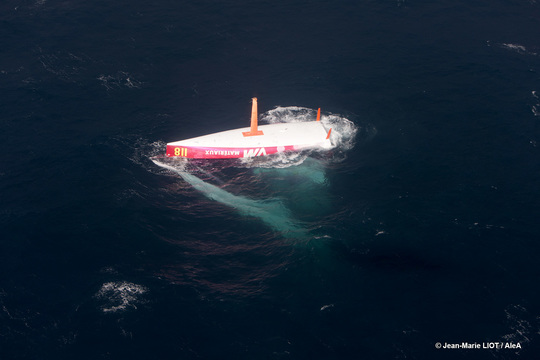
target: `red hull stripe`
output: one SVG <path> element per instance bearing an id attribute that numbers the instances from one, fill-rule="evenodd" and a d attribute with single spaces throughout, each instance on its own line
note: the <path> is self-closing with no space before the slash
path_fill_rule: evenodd
<path id="1" fill-rule="evenodd" d="M 167 145 L 166 155 L 169 157 L 181 157 L 199 159 L 216 159 L 239 158 L 251 157 L 267 155 L 290 150 L 297 150 L 296 146 L 265 147 L 249 148 L 210 148 L 202 147 L 180 146 Z"/>

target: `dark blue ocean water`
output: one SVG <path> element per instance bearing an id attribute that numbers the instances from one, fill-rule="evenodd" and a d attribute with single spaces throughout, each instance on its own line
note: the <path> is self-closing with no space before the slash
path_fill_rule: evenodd
<path id="1" fill-rule="evenodd" d="M 540 153 L 540 3 L 535 0 L 425 1 L 404 0 L 366 1 L 160 1 L 2 0 L 0 12 L 0 359 L 532 359 L 540 354 L 540 266 Z M 177 172 L 159 167 L 149 158 L 164 152 L 167 142 L 248 125 L 251 96 L 259 97 L 259 109 L 265 121 L 293 121 L 322 107 L 324 121 L 334 121 L 338 145 L 334 151 L 245 163 L 230 161 L 176 163 Z M 518 344 L 518 349 L 435 349 L 438 343 Z"/>

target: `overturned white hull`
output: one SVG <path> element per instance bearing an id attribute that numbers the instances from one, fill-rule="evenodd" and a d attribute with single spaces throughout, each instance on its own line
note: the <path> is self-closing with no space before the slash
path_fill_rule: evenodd
<path id="1" fill-rule="evenodd" d="M 250 157 L 268 155 L 286 151 L 297 151 L 312 148 L 331 149 L 332 145 L 329 138 L 331 129 L 327 131 L 319 120 L 320 112 L 316 121 L 295 123 L 282 123 L 257 126 L 257 99 L 253 98 L 251 127 L 225 131 L 184 140 L 168 143 L 166 155 L 170 157 L 178 157 L 202 159 L 217 159 Z"/>

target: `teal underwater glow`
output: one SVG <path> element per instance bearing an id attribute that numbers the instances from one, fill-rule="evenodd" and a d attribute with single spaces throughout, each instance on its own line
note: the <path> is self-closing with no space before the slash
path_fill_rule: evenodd
<path id="1" fill-rule="evenodd" d="M 254 217 L 259 219 L 276 231 L 282 233 L 285 237 L 292 238 L 303 238 L 308 236 L 306 229 L 302 228 L 291 216 L 291 211 L 285 207 L 281 201 L 276 199 L 268 200 L 263 200 L 253 199 L 239 195 L 235 195 L 205 181 L 187 172 L 155 160 L 153 160 L 155 164 L 172 171 L 179 175 L 194 188 L 210 199 L 235 209 L 243 216 Z"/>

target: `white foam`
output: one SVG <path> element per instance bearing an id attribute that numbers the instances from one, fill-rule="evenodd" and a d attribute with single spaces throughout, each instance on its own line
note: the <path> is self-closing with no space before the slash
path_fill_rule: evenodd
<path id="1" fill-rule="evenodd" d="M 332 128 L 331 139 L 332 143 L 335 144 L 338 149 L 342 151 L 349 151 L 354 147 L 355 143 L 355 139 L 358 131 L 358 127 L 351 121 L 345 118 L 338 115 L 329 115 L 327 116 L 321 117 L 321 120 L 326 127 Z"/>
<path id="2" fill-rule="evenodd" d="M 509 50 L 514 51 L 521 54 L 534 55 L 534 56 L 538 55 L 534 52 L 528 50 L 525 46 L 518 44 L 507 43 L 504 43 L 500 44 L 501 47 Z"/>
<path id="3" fill-rule="evenodd" d="M 59 51 L 52 53 L 44 53 L 42 49 L 38 47 L 35 51 L 39 53 L 38 59 L 46 71 L 54 75 L 63 81 L 70 82 L 76 82 L 81 73 L 85 71 L 86 64 L 90 59 L 82 54 L 76 55 L 66 51 Z"/>
<path id="4" fill-rule="evenodd" d="M 261 123 L 275 124 L 276 123 L 286 123 L 303 122 L 316 120 L 316 112 L 315 110 L 303 107 L 292 106 L 288 107 L 281 107 L 279 106 L 274 109 L 267 112 L 261 115 L 260 118 Z"/>
<path id="5" fill-rule="evenodd" d="M 532 96 L 535 98 L 537 103 L 536 104 L 531 106 L 531 110 L 535 117 L 536 116 L 540 116 L 540 104 L 538 101 L 539 97 L 536 91 L 533 90 L 532 92 Z"/>
<path id="6" fill-rule="evenodd" d="M 525 318 L 531 318 L 532 316 L 524 306 L 517 304 L 519 305 L 512 305 L 505 309 L 506 316 L 510 331 L 510 332 L 502 337 L 505 341 L 515 343 L 520 343 L 522 347 L 524 343 L 529 343 L 535 331 L 533 325 Z M 514 352 L 519 355 L 519 349 Z"/>
<path id="7" fill-rule="evenodd" d="M 148 291 L 144 286 L 125 281 L 120 282 L 110 282 L 104 283 L 99 291 L 93 296 L 96 298 L 105 302 L 101 307 L 102 311 L 106 313 L 109 312 L 114 312 L 123 311 L 129 308 L 137 309 L 136 304 L 139 304 L 143 302 L 141 296 Z"/>
<path id="8" fill-rule="evenodd" d="M 124 87 L 129 88 L 133 88 L 137 89 L 141 87 L 143 83 L 135 79 L 132 75 L 127 72 L 123 71 L 119 71 L 113 75 L 106 75 L 102 74 L 96 79 L 100 80 L 102 85 L 108 90 L 119 89 Z"/>
<path id="9" fill-rule="evenodd" d="M 512 50 L 525 52 L 527 51 L 525 47 L 521 45 L 517 44 L 502 43 L 501 46 Z"/>

